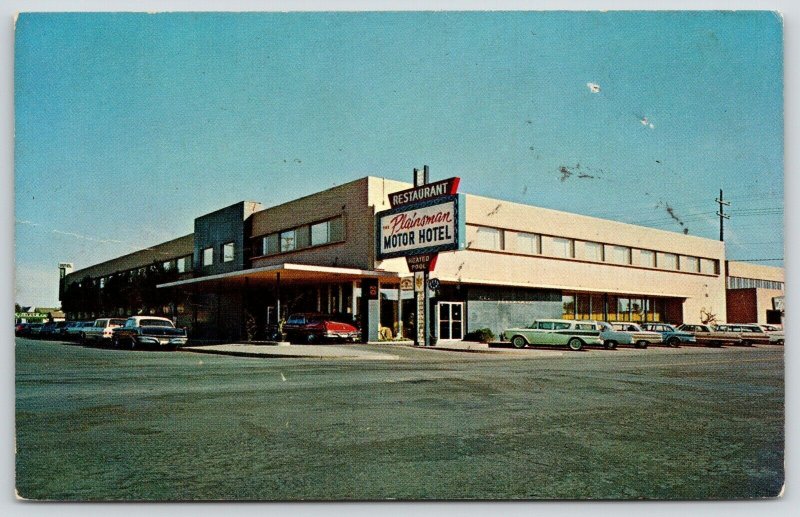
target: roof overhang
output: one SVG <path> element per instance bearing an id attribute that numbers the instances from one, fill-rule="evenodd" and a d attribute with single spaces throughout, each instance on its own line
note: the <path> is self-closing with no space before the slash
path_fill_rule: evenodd
<path id="1" fill-rule="evenodd" d="M 285 263 L 193 278 L 156 285 L 159 288 L 186 288 L 199 291 L 209 289 L 275 285 L 279 277 L 282 285 L 331 283 L 353 281 L 368 278 L 378 279 L 390 283 L 398 283 L 400 276 L 398 272 L 379 270 L 366 270 L 351 268 Z"/>

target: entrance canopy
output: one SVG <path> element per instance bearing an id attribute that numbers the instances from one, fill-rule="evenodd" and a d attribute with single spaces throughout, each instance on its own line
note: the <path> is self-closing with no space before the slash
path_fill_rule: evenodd
<path id="1" fill-rule="evenodd" d="M 399 283 L 400 274 L 396 272 L 380 270 L 363 270 L 355 268 L 337 267 L 285 263 L 274 265 L 188 279 L 158 285 L 157 288 L 166 288 L 179 287 L 199 292 L 206 290 L 215 290 L 221 288 L 251 287 L 273 285 L 279 277 L 282 285 L 293 285 L 348 282 L 366 278 L 377 279 L 390 284 Z"/>

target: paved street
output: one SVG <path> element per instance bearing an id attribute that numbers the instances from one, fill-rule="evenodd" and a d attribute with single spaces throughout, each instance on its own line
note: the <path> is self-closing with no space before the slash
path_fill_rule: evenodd
<path id="1" fill-rule="evenodd" d="M 561 350 L 512 350 L 488 353 L 455 352 L 392 346 L 354 346 L 354 350 L 398 356 L 392 360 L 305 359 L 236 357 L 185 352 L 114 351 L 17 338 L 16 347 L 17 488 L 25 498 L 96 500 L 189 499 L 325 500 L 330 499 L 585 499 L 651 498 L 682 499 L 767 497 L 778 494 L 783 483 L 784 393 L 782 347 L 704 349 L 696 348 L 569 352 Z"/>

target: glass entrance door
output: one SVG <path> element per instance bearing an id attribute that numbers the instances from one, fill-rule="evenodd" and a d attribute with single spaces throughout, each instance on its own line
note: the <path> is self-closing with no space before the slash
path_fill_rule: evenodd
<path id="1" fill-rule="evenodd" d="M 439 302 L 437 308 L 438 318 L 439 340 L 459 340 L 463 338 L 463 302 Z"/>

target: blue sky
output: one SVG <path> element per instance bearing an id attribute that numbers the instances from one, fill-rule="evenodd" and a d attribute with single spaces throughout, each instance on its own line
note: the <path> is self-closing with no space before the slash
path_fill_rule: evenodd
<path id="1" fill-rule="evenodd" d="M 429 164 L 433 179 L 461 176 L 462 191 L 665 229 L 717 239 L 716 197 L 721 187 L 732 203 L 725 232 L 730 259 L 783 259 L 783 92 L 782 23 L 774 14 L 748 12 L 572 13 L 428 13 L 222 14 L 24 14 L 17 20 L 15 51 L 15 136 L 16 302 L 57 306 L 57 262 L 71 261 L 79 268 L 192 232 L 193 218 L 243 199 L 273 205 L 369 174 L 409 181 L 412 168 Z M 593 93 L 587 83 L 600 85 Z"/>

